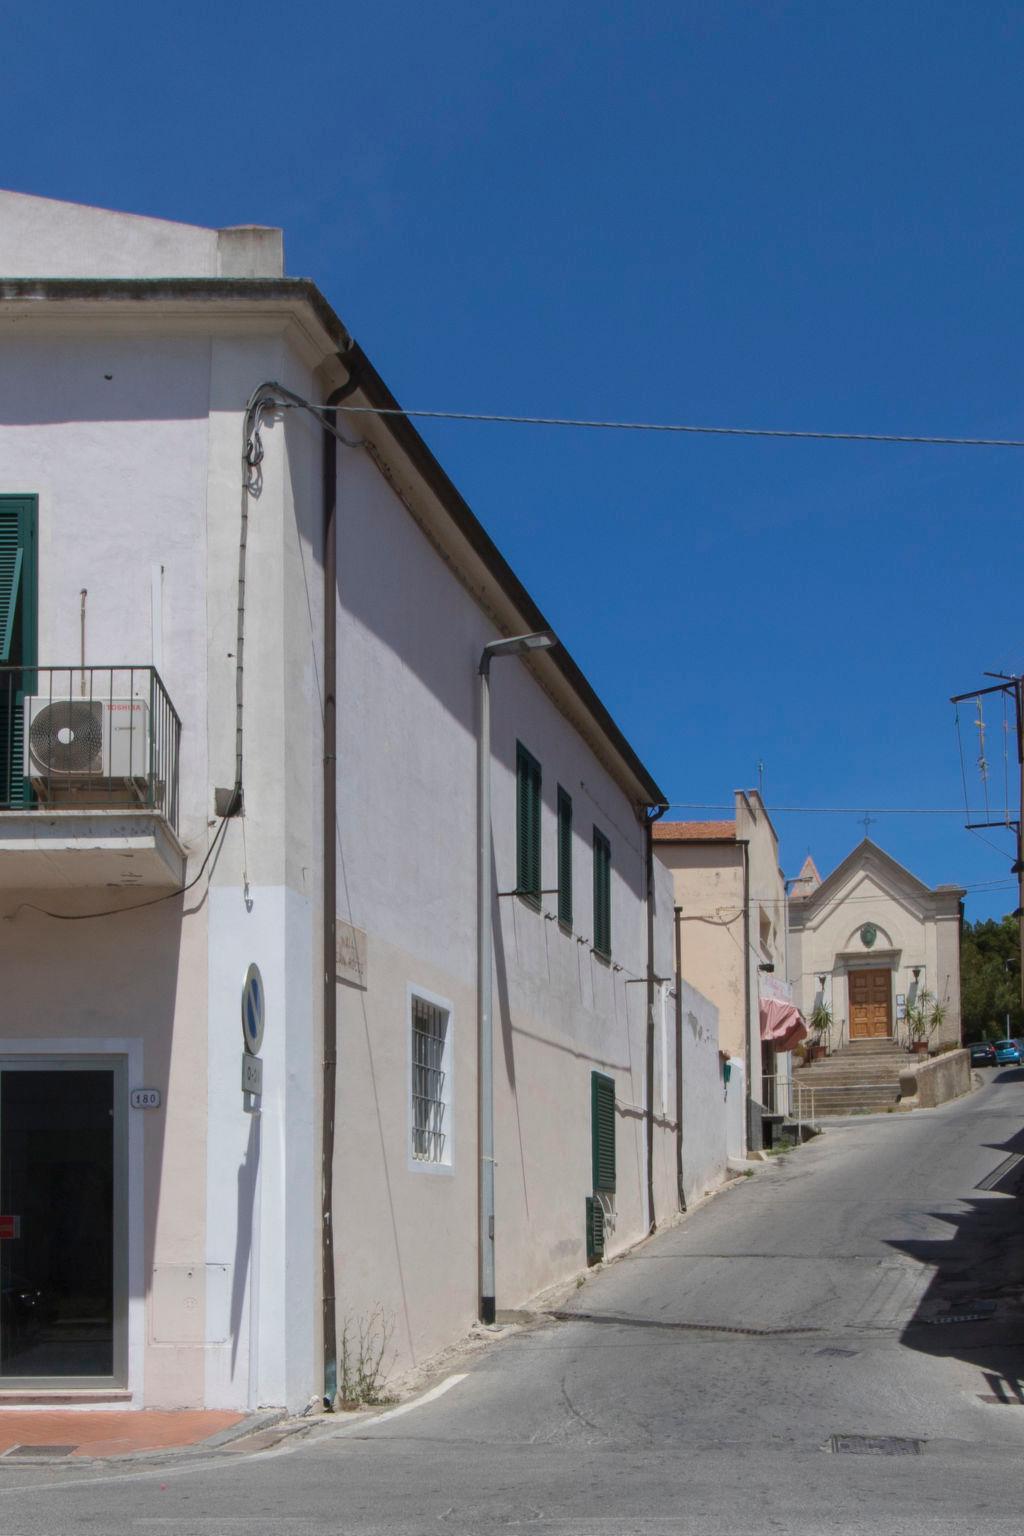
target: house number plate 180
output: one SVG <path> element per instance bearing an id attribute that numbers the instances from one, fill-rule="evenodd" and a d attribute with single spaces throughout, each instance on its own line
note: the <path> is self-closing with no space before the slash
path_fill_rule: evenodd
<path id="1" fill-rule="evenodd" d="M 153 1088 L 141 1088 L 131 1091 L 130 1098 L 131 1107 L 137 1109 L 151 1109 L 158 1108 L 161 1103 L 161 1093 L 159 1089 Z"/>

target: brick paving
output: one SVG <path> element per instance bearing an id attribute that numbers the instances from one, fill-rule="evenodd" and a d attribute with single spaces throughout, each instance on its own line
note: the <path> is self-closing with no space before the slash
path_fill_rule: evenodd
<path id="1" fill-rule="evenodd" d="M 16 1446 L 75 1447 L 68 1456 L 101 1457 L 193 1446 L 241 1422 L 245 1415 L 224 1411 L 189 1411 L 127 1410 L 115 1411 L 0 1408 L 0 1457 Z"/>

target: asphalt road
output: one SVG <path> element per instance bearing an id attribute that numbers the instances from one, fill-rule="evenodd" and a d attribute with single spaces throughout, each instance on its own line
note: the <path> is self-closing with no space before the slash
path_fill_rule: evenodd
<path id="1" fill-rule="evenodd" d="M 0 1533 L 17 1536 L 91 1531 L 105 1536 L 237 1532 L 291 1536 L 452 1533 L 462 1536 L 523 1527 L 546 1536 L 758 1533 L 974 1536 L 1024 1530 L 1024 1071 L 1003 1071 L 962 1102 L 935 1111 L 833 1123 L 824 1136 L 731 1188 L 577 1290 L 568 1305 L 578 1316 L 516 1332 L 474 1359 L 445 1393 L 405 1414 L 252 1456 L 94 1473 L 68 1467 L 0 1468 Z"/>

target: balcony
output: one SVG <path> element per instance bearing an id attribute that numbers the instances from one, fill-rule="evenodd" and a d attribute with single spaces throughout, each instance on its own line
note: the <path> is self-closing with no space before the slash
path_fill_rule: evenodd
<path id="1" fill-rule="evenodd" d="M 174 888 L 183 882 L 185 855 L 177 836 L 180 720 L 153 666 L 91 667 L 0 666 L 0 889 Z"/>

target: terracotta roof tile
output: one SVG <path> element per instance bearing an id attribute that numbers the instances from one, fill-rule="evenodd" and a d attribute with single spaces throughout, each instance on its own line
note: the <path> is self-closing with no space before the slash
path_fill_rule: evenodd
<path id="1" fill-rule="evenodd" d="M 734 840 L 736 833 L 735 821 L 731 820 L 710 821 L 656 822 L 653 827 L 653 837 L 655 841 L 688 842 L 726 840 Z"/>

